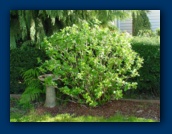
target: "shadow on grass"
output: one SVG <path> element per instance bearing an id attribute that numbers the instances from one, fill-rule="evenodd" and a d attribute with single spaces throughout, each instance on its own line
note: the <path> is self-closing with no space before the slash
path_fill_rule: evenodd
<path id="1" fill-rule="evenodd" d="M 102 117 L 88 116 L 78 116 L 67 114 L 59 114 L 55 116 L 53 116 L 48 113 L 43 115 L 39 115 L 37 114 L 33 111 L 31 111 L 31 112 L 25 115 L 23 115 L 20 113 L 11 113 L 10 116 L 10 122 L 156 122 L 155 120 L 149 119 L 140 118 L 132 116 L 124 116 L 118 113 L 113 116 L 109 118 Z"/>

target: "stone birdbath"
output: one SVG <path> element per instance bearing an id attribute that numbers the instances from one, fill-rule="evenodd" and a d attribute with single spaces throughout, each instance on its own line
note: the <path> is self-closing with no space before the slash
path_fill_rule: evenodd
<path id="1" fill-rule="evenodd" d="M 44 106 L 50 108 L 52 108 L 56 106 L 56 97 L 55 88 L 58 88 L 56 86 L 46 85 L 46 98 Z M 45 75 L 41 75 L 37 78 L 41 81 L 44 82 L 45 80 L 45 78 L 50 77 L 52 77 L 53 82 L 54 81 L 59 79 L 60 78 L 56 77 L 52 74 L 43 74 Z"/>

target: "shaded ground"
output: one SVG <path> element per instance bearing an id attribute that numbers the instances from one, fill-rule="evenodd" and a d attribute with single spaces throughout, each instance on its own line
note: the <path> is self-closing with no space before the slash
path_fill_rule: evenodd
<path id="1" fill-rule="evenodd" d="M 82 105 L 72 102 L 66 103 L 68 104 L 58 105 L 53 108 L 45 108 L 43 105 L 43 103 L 35 103 L 35 111 L 39 114 L 50 113 L 55 116 L 55 115 L 60 114 L 68 113 L 70 114 L 74 114 L 77 116 L 89 115 L 94 116 L 100 116 L 109 117 L 114 115 L 117 113 L 119 113 L 123 115 L 130 116 L 140 117 L 148 119 L 153 119 L 159 121 L 160 121 L 160 101 L 158 100 L 151 100 L 127 99 L 128 100 L 123 99 L 125 100 L 112 101 L 102 106 L 97 107 L 93 108 Z M 17 104 L 15 100 L 18 100 L 20 97 L 20 95 L 10 95 L 10 97 L 14 98 L 14 99 L 13 101 L 10 101 L 10 111 L 21 112 L 15 109 L 16 105 Z"/>
<path id="2" fill-rule="evenodd" d="M 93 108 L 88 107 L 86 106 L 71 102 L 67 104 L 62 106 L 62 105 L 54 107 L 55 108 L 45 108 L 42 103 L 36 106 L 36 112 L 39 114 L 50 113 L 55 116 L 55 115 L 60 114 L 67 113 L 71 114 L 75 114 L 77 116 L 87 115 L 96 116 L 100 116 L 109 117 L 114 115 L 117 113 L 121 113 L 122 115 L 131 116 L 141 117 L 143 118 L 152 119 L 160 121 L 160 105 L 159 101 L 142 101 L 124 100 L 120 100 L 116 101 L 113 101 L 106 104 L 105 105 Z"/>

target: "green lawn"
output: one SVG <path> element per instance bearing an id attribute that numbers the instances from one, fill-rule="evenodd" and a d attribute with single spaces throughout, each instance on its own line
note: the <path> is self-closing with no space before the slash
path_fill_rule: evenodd
<path id="1" fill-rule="evenodd" d="M 123 115 L 119 113 L 114 115 L 109 118 L 92 116 L 81 116 L 71 115 L 66 113 L 62 114 L 58 114 L 55 116 L 53 116 L 49 113 L 43 114 L 41 115 L 37 113 L 32 105 L 24 107 L 19 104 L 19 100 L 10 98 L 10 122 L 158 122 L 158 121 L 150 119 L 138 118 L 139 117 L 129 116 L 123 116 Z"/>
<path id="2" fill-rule="evenodd" d="M 61 114 L 54 116 L 51 115 L 47 113 L 48 114 L 40 115 L 37 114 L 33 111 L 31 111 L 31 112 L 27 114 L 17 113 L 10 113 L 10 122 L 157 122 L 154 120 L 150 119 L 138 118 L 133 116 L 129 116 L 129 117 L 121 115 L 122 114 L 117 114 L 109 118 L 100 117 L 88 116 L 78 116 L 67 114 Z"/>

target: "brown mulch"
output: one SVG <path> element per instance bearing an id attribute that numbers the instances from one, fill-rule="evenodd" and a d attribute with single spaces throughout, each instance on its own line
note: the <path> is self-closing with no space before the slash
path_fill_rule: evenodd
<path id="1" fill-rule="evenodd" d="M 86 107 L 88 106 L 78 104 L 73 102 L 69 102 L 68 104 L 54 107 L 55 108 L 45 108 L 43 105 L 43 104 L 37 106 L 36 108 L 36 112 L 39 114 L 50 113 L 55 116 L 55 115 L 60 114 L 68 113 L 70 114 L 74 114 L 78 116 L 86 115 L 87 117 L 88 115 L 95 116 L 100 116 L 109 117 L 114 115 L 117 113 L 119 113 L 123 115 L 130 116 L 143 117 L 141 118 L 153 119 L 159 121 L 160 121 L 160 105 L 159 101 L 143 101 L 137 100 L 139 101 L 129 100 L 115 100 L 117 101 L 112 101 L 104 105 L 97 107 L 91 108 L 93 107 Z"/>

